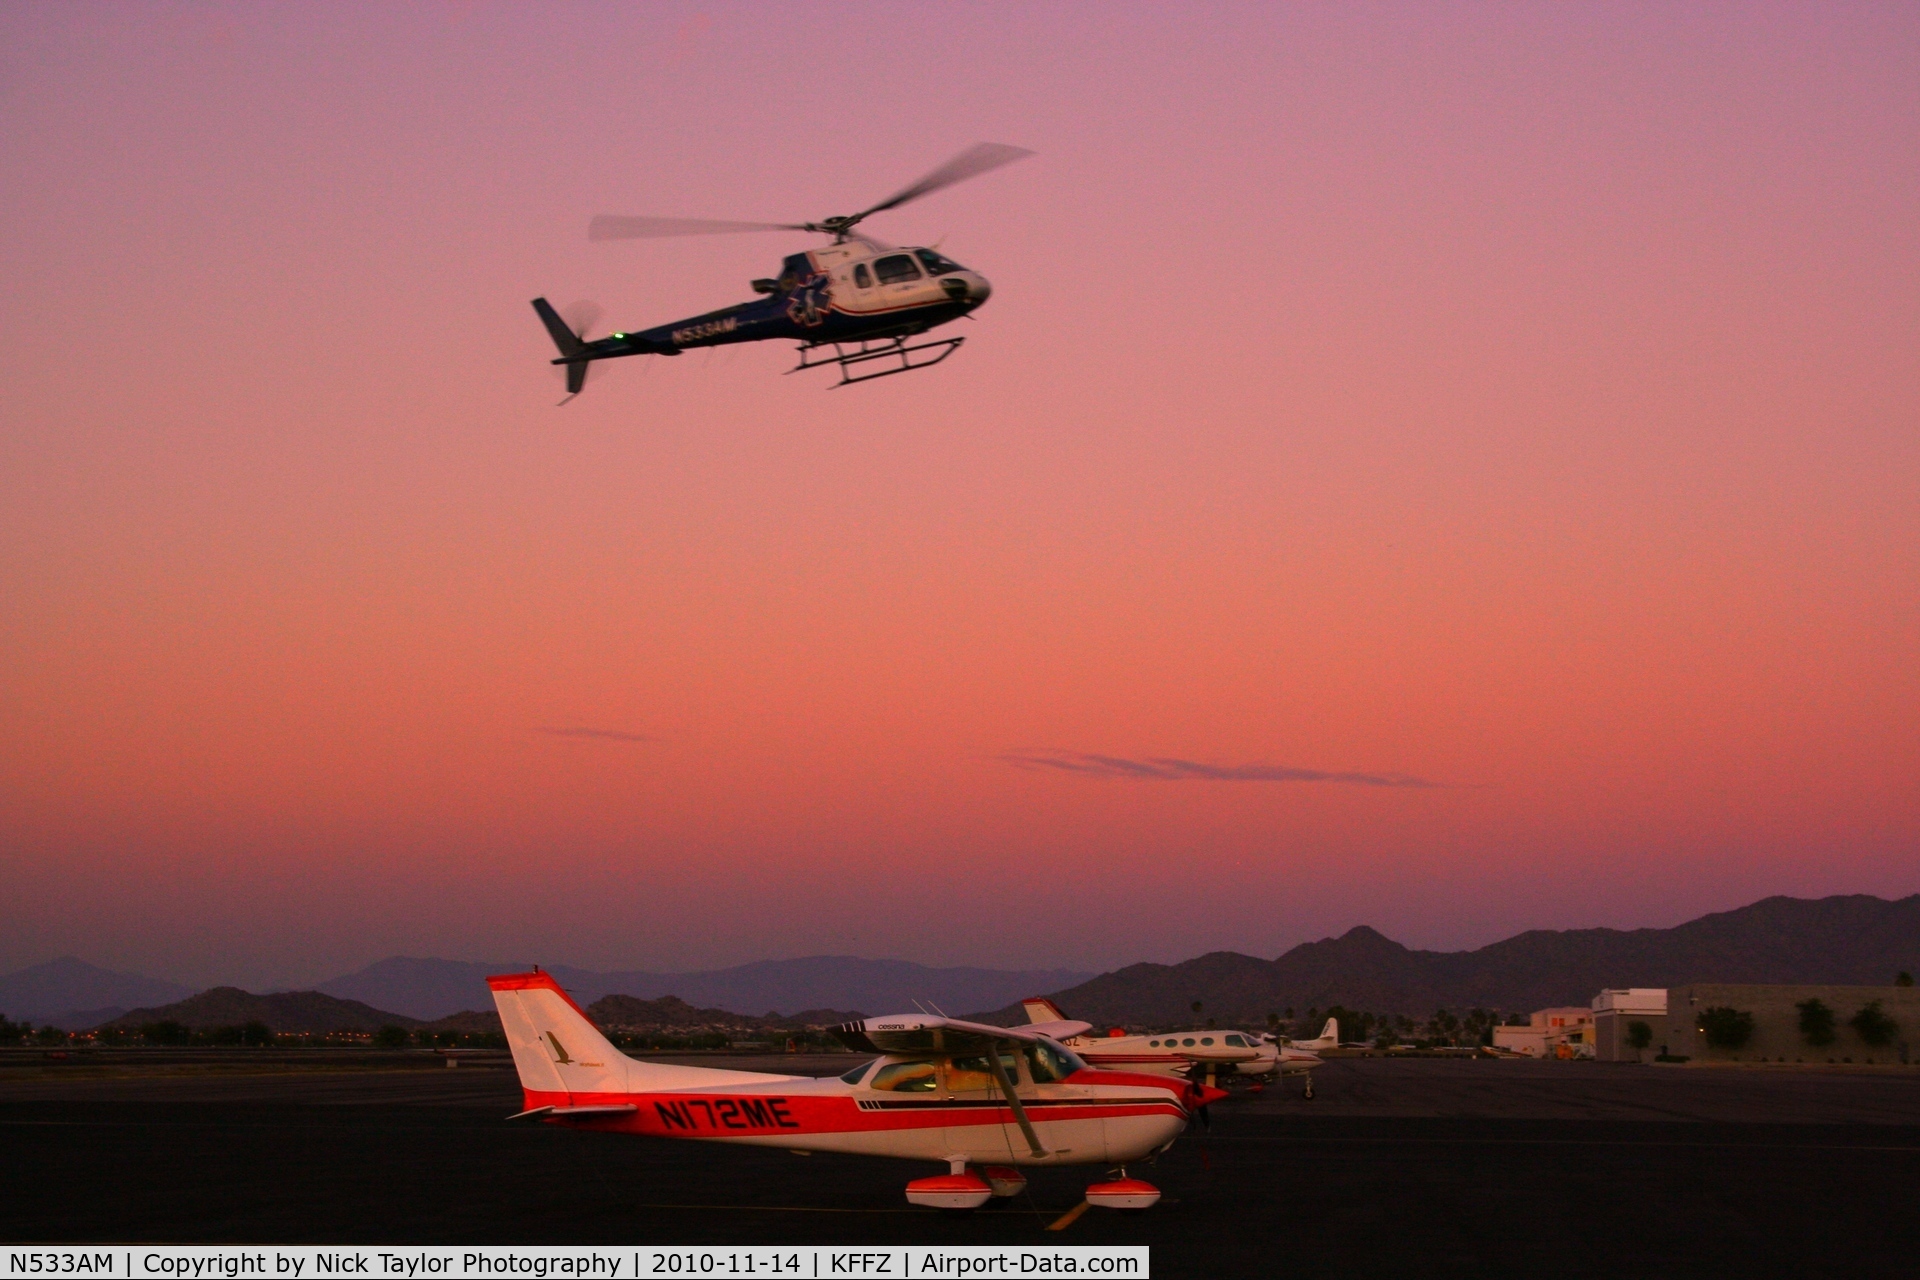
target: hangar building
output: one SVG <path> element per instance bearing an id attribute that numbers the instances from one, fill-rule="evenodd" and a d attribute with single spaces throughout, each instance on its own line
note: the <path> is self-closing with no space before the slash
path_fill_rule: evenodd
<path id="1" fill-rule="evenodd" d="M 1770 985 L 1699 983 L 1668 989 L 1665 1017 L 1645 1018 L 1653 1028 L 1651 1051 L 1695 1060 L 1878 1064 L 1911 1063 L 1920 1044 L 1920 988 L 1908 986 Z"/>

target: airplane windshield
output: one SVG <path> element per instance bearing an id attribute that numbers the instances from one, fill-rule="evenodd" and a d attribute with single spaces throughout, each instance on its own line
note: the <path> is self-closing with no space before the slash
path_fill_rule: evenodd
<path id="1" fill-rule="evenodd" d="M 931 249 L 922 248 L 913 251 L 930 276 L 938 276 L 962 270 L 961 265 Z"/>
<path id="2" fill-rule="evenodd" d="M 872 1066 L 874 1060 L 868 1060 L 840 1076 L 841 1081 L 851 1084 L 858 1084 Z"/>
<path id="3" fill-rule="evenodd" d="M 1060 1045 L 1049 1042 L 1039 1042 L 1026 1047 L 1029 1069 L 1036 1083 L 1046 1083 L 1062 1080 L 1077 1071 L 1085 1068 L 1087 1064 L 1071 1051 Z"/>

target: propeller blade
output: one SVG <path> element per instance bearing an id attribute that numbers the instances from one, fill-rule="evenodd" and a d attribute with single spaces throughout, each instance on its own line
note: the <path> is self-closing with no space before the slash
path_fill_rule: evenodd
<path id="1" fill-rule="evenodd" d="M 593 241 L 624 239 L 757 232 L 777 230 L 802 231 L 811 229 L 804 225 L 675 218 L 597 215 L 590 222 L 589 239 Z"/>
<path id="2" fill-rule="evenodd" d="M 573 333 L 583 340 L 588 340 L 588 331 L 598 324 L 604 312 L 603 308 L 595 302 L 583 300 L 573 303 L 561 312 L 562 318 Z"/>
<path id="3" fill-rule="evenodd" d="M 1031 150 L 1010 145 L 981 142 L 951 159 L 884 201 L 854 216 L 855 221 L 875 213 L 897 207 L 949 186 L 1034 154 Z"/>

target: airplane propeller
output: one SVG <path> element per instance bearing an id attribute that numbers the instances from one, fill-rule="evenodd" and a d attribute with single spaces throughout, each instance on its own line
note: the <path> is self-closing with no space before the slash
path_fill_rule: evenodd
<path id="1" fill-rule="evenodd" d="M 1034 154 L 1031 150 L 1002 144 L 984 142 L 967 149 L 879 203 L 857 213 L 792 224 L 637 216 L 596 215 L 589 224 L 590 241 L 770 231 L 803 231 L 830 234 L 838 240 L 850 238 L 856 225 L 873 214 L 899 207 L 944 188 Z"/>

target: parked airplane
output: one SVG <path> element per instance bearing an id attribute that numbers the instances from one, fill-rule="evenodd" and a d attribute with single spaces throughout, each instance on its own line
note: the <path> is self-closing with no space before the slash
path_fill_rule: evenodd
<path id="1" fill-rule="evenodd" d="M 1312 1098 L 1312 1069 L 1322 1064 L 1317 1054 L 1279 1044 L 1264 1035 L 1232 1030 L 1202 1029 L 1158 1034 L 1130 1035 L 1116 1027 L 1103 1037 L 1080 1034 L 1063 1042 L 1091 1065 L 1204 1080 L 1211 1087 L 1222 1076 L 1263 1077 L 1277 1075 L 1305 1075 L 1305 1097 Z M 1031 997 L 1021 1003 L 1033 1027 L 1064 1024 L 1065 1015 L 1046 997 Z"/>
<path id="2" fill-rule="evenodd" d="M 949 1210 L 968 1210 L 1025 1188 L 1020 1165 L 1104 1164 L 1117 1167 L 1117 1176 L 1088 1188 L 1088 1203 L 1123 1210 L 1146 1209 L 1159 1199 L 1158 1189 L 1126 1174 L 1126 1165 L 1168 1149 L 1198 1111 L 1224 1095 L 1222 1090 L 1154 1075 L 1094 1069 L 1061 1043 L 1089 1029 L 1087 1023 L 1061 1021 L 1020 1028 L 1003 1028 L 920 1014 L 868 1019 L 837 1027 L 834 1033 L 852 1049 L 880 1054 L 835 1079 L 664 1065 L 631 1060 L 612 1045 L 548 973 L 537 971 L 488 978 L 522 1084 L 525 1109 L 514 1116 L 592 1130 L 770 1146 L 799 1152 L 832 1151 L 942 1162 L 949 1172 L 908 1183 L 909 1202 Z"/>
<path id="3" fill-rule="evenodd" d="M 1340 1047 L 1338 1019 L 1329 1017 L 1324 1025 L 1320 1035 L 1312 1039 L 1286 1039 L 1285 1043 L 1295 1048 L 1310 1051 Z"/>

